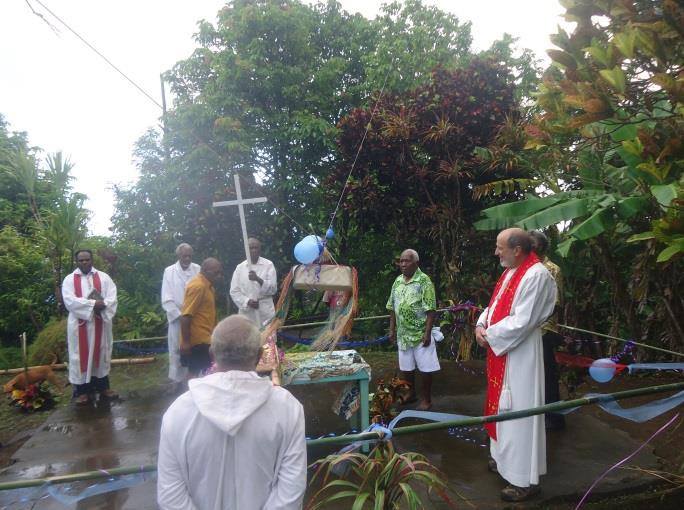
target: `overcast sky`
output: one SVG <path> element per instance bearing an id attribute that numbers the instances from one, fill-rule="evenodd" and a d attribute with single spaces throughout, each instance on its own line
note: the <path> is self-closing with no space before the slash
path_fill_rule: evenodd
<path id="1" fill-rule="evenodd" d="M 90 197 L 86 205 L 92 213 L 89 225 L 92 234 L 107 235 L 113 208 L 112 184 L 133 183 L 138 175 L 131 158 L 134 142 L 149 127 L 158 123 L 160 109 L 108 66 L 34 0 L 0 0 L 0 112 L 10 124 L 10 130 L 28 132 L 30 143 L 50 152 L 63 150 L 74 163 L 75 189 Z M 191 53 L 195 47 L 192 37 L 199 19 L 214 20 L 216 12 L 227 2 L 218 0 L 119 0 L 115 2 L 92 0 L 39 0 L 160 102 L 160 74 Z M 541 58 L 551 45 L 548 36 L 556 31 L 562 9 L 556 0 L 437 0 L 426 1 L 471 22 L 475 49 L 484 49 L 506 32 L 520 39 L 519 45 L 533 49 Z M 341 0 L 344 9 L 373 18 L 383 2 L 370 0 Z M 48 25 L 30 11 L 27 1 L 60 31 L 54 33 Z"/>

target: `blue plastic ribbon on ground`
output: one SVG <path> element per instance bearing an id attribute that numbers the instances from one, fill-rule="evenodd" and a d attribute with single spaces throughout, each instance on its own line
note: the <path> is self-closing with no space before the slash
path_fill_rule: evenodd
<path id="1" fill-rule="evenodd" d="M 459 420 L 471 417 L 469 416 L 457 414 L 443 413 L 427 411 L 409 410 L 404 410 L 392 420 L 388 426 L 390 430 L 397 426 L 398 423 L 403 420 L 409 418 L 416 418 L 434 422 L 441 422 Z"/>
<path id="2" fill-rule="evenodd" d="M 684 363 L 635 363 L 627 366 L 628 371 L 631 375 L 634 371 L 643 370 L 677 370 L 684 371 Z"/>
<path id="3" fill-rule="evenodd" d="M 33 508 L 39 500 L 51 497 L 67 508 L 75 508 L 81 501 L 99 495 L 134 487 L 151 480 L 156 480 L 156 473 L 148 472 L 117 476 L 94 483 L 82 490 L 77 490 L 78 485 L 82 482 L 56 484 L 46 483 L 38 487 L 5 491 L 4 495 L 15 495 L 15 499 L 9 503 L 4 503 L 4 499 L 0 501 L 0 508 L 4 509 L 17 508 Z"/>
<path id="4" fill-rule="evenodd" d="M 624 408 L 619 405 L 617 401 L 613 400 L 610 396 L 602 394 L 588 394 L 584 397 L 606 397 L 597 403 L 605 412 L 638 423 L 642 423 L 663 414 L 680 405 L 684 402 L 684 390 L 674 395 L 639 406 L 631 408 Z M 560 414 L 567 414 L 580 408 L 578 407 L 559 411 Z"/>
<path id="5" fill-rule="evenodd" d="M 156 479 L 156 473 L 134 473 L 136 474 L 125 475 L 110 479 L 106 481 L 93 484 L 78 493 L 71 494 L 73 487 L 70 485 L 48 485 L 47 490 L 48 494 L 65 506 L 72 507 L 81 501 L 94 496 L 133 487 L 152 479 Z"/>

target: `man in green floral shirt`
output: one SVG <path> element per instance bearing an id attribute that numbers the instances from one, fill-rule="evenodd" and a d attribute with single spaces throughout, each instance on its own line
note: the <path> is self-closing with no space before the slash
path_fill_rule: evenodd
<path id="1" fill-rule="evenodd" d="M 436 307 L 435 290 L 430 278 L 418 268 L 419 256 L 415 250 L 408 249 L 401 253 L 399 264 L 402 274 L 395 279 L 386 307 L 390 313 L 390 341 L 398 344 L 399 367 L 405 380 L 411 384 L 412 393 L 405 403 L 416 402 L 415 387 L 415 368 L 421 373 L 422 393 L 421 401 L 417 409 L 426 410 L 431 409 L 432 372 L 440 370 L 435 343 L 432 339 L 432 327 Z"/>

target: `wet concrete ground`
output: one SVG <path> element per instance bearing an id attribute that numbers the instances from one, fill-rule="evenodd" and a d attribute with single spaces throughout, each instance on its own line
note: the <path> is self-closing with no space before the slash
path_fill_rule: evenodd
<path id="1" fill-rule="evenodd" d="M 0 481 L 28 479 L 123 466 L 134 466 L 155 463 L 161 415 L 172 399 L 151 391 L 125 394 L 123 401 L 87 409 L 69 407 L 56 411 L 13 456 L 14 463 L 0 472 Z M 548 434 L 548 458 L 549 474 L 542 478 L 542 495 L 530 503 L 514 508 L 537 508 L 548 502 L 567 501 L 568 507 L 574 507 L 584 492 L 601 473 L 637 448 L 640 443 L 587 412 L 579 411 L 568 416 L 566 430 Z M 420 452 L 447 475 L 450 487 L 477 508 L 509 508 L 499 500 L 499 492 L 506 483 L 486 469 L 485 433 L 477 427 L 469 430 L 444 431 L 398 437 L 394 442 L 398 450 Z M 470 415 L 480 415 L 484 393 L 483 376 L 464 372 L 453 363 L 446 362 L 434 385 L 434 410 Z M 304 403 L 307 420 L 307 435 L 314 437 L 330 432 L 342 433 L 349 430 L 349 426 L 331 413 L 330 408 L 338 387 L 313 385 L 293 388 L 292 393 Z M 125 479 L 135 486 L 85 499 L 70 508 L 85 509 L 156 509 L 156 486 L 153 478 L 137 475 Z M 97 483 L 89 481 L 61 487 L 58 494 L 48 495 L 45 488 L 0 492 L 0 508 L 47 510 L 66 508 L 58 499 L 64 501 Z M 653 481 L 644 475 L 617 470 L 600 483 L 594 493 L 613 493 Z M 648 447 L 629 463 L 645 468 L 656 468 L 659 460 Z M 374 380 L 392 367 L 385 359 L 374 364 Z M 331 453 L 333 449 L 309 451 L 309 461 Z M 433 501 L 432 508 L 447 508 L 439 502 Z"/>

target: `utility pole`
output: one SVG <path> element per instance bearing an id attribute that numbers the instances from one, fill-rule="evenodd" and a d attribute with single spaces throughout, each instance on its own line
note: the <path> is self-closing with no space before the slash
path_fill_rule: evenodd
<path id="1" fill-rule="evenodd" d="M 167 111 L 167 106 L 165 92 L 165 86 L 163 72 L 160 76 L 162 107 L 163 112 L 162 115 L 162 125 L 163 135 L 162 144 L 164 149 L 165 161 L 165 165 L 169 159 L 169 153 L 167 141 L 167 125 L 166 121 Z"/>

